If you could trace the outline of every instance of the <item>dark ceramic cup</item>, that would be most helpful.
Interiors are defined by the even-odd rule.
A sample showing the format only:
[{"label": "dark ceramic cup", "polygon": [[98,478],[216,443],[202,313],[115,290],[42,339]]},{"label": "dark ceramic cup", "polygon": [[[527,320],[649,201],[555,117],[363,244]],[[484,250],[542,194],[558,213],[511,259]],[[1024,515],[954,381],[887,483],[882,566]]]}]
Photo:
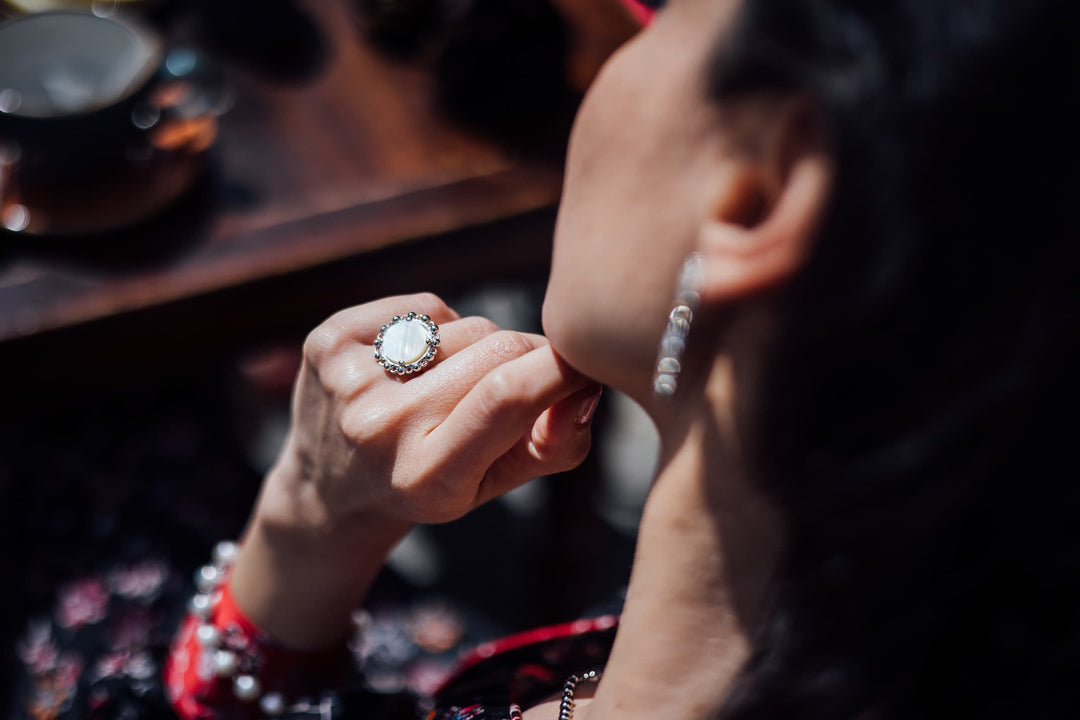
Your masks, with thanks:
[{"label": "dark ceramic cup", "polygon": [[[78,234],[98,232],[139,220],[179,193],[195,174],[191,156],[203,153],[215,131],[222,90],[201,68],[198,58],[188,50],[167,52],[159,35],[134,21],[73,12],[50,12],[20,17],[0,25],[0,226],[7,230],[49,234]],[[201,126],[202,138],[189,147],[175,140],[178,125],[198,123],[201,118],[215,127]],[[163,169],[171,158],[174,171],[179,163],[187,166],[184,182]]]}]

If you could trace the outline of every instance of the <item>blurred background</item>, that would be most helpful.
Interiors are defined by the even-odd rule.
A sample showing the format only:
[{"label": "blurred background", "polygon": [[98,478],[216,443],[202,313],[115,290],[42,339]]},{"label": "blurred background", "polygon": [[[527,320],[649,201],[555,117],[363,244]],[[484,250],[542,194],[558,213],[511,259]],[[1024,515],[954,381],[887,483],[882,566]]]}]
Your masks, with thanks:
[{"label": "blurred background", "polygon": [[[239,535],[263,474],[273,461],[287,426],[289,392],[305,334],[336,310],[393,293],[432,290],[465,314],[482,314],[509,328],[538,331],[566,142],[575,107],[602,61],[638,27],[620,0],[136,0],[88,3],[71,0],[0,0],[0,376],[5,380],[0,418],[0,502],[5,609],[0,620],[5,664],[11,664],[29,618],[80,602],[93,582],[119,563],[151,573],[159,561],[188,573],[206,560],[214,541]],[[652,427],[627,399],[607,393],[597,416],[592,457],[578,471],[537,481],[451,525],[419,528],[396,550],[371,602],[388,661],[384,687],[425,682],[420,656],[447,664],[446,647],[617,608],[629,569],[640,508],[656,461]]]}]

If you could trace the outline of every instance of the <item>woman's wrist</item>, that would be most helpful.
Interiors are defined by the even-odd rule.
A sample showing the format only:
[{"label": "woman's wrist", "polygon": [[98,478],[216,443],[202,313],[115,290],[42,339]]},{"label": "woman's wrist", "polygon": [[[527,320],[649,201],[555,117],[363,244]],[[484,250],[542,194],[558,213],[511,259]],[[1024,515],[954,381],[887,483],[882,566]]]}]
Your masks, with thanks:
[{"label": "woman's wrist", "polygon": [[297,649],[317,649],[340,641],[349,631],[351,613],[363,600],[389,552],[411,527],[408,523],[374,514],[336,518],[309,504],[310,500],[297,496],[296,478],[285,475],[287,468],[280,465],[269,474],[245,533],[231,578],[231,590],[240,609],[279,643]]}]

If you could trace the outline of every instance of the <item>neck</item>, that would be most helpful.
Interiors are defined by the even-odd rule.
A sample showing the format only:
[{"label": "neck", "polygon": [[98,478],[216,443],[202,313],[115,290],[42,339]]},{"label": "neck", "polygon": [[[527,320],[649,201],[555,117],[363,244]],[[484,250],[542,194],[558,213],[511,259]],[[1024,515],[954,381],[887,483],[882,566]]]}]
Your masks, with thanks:
[{"label": "neck", "polygon": [[762,609],[778,545],[775,511],[747,483],[731,432],[728,384],[711,382],[700,407],[682,416],[688,418],[675,437],[665,437],[663,461],[643,516],[627,600],[620,630],[595,701],[588,709],[589,720],[663,717],[667,720],[699,720],[716,714],[750,652],[750,640]]}]

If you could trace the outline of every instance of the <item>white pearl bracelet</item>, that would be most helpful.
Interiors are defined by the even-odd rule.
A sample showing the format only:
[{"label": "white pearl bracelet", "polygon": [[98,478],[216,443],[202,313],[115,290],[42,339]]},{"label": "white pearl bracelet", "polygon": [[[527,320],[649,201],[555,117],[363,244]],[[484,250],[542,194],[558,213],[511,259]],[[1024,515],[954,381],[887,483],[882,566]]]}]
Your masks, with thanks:
[{"label": "white pearl bracelet", "polygon": [[333,693],[327,692],[319,699],[304,697],[289,703],[281,692],[264,692],[263,685],[256,673],[263,660],[258,656],[257,643],[243,637],[239,628],[220,628],[211,621],[222,599],[222,587],[227,581],[239,549],[234,542],[222,541],[215,546],[210,564],[199,567],[194,577],[198,592],[190,600],[188,609],[199,621],[194,634],[200,653],[199,661],[209,674],[224,682],[230,682],[233,696],[244,703],[255,703],[265,717],[277,717],[288,711],[301,714],[315,711],[322,717],[336,716],[340,702]]}]

